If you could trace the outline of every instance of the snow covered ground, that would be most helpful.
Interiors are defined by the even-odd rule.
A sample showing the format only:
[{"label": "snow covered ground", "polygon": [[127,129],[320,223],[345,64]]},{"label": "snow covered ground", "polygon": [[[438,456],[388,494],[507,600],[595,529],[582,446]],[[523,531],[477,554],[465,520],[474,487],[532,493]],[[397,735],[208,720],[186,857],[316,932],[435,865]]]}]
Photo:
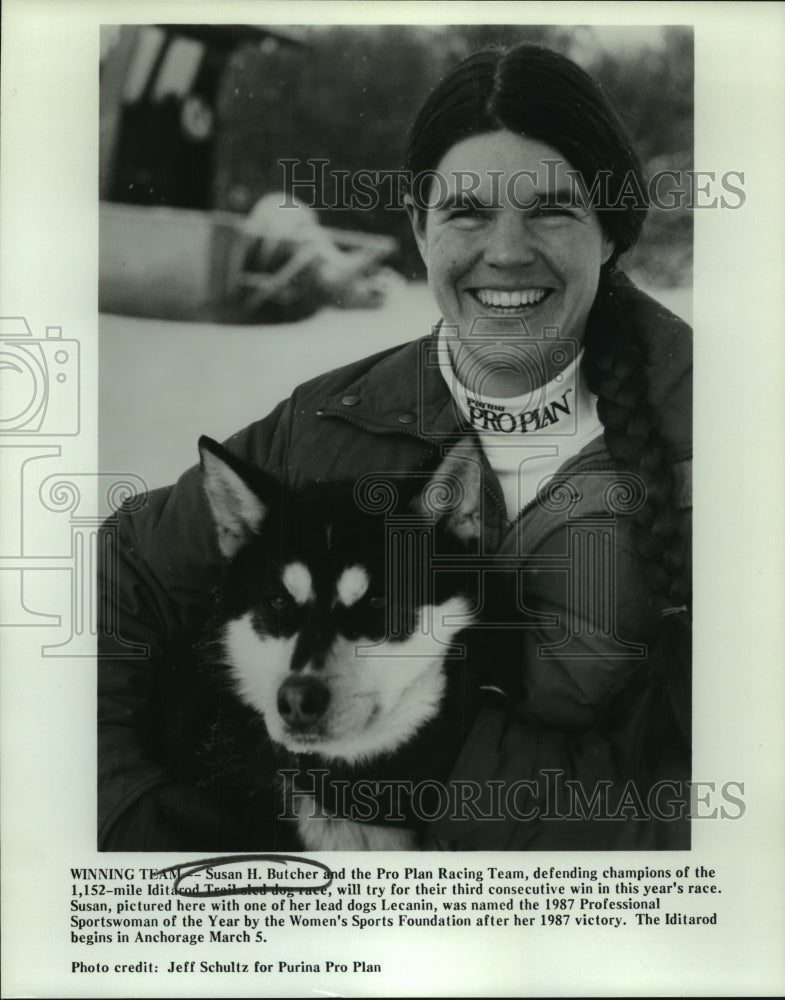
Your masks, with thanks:
[{"label": "snow covered ground", "polygon": [[[383,308],[376,310],[327,310],[299,323],[280,326],[233,326],[146,320],[110,315],[100,317],[99,458],[102,472],[138,474],[151,488],[169,483],[197,460],[196,441],[203,433],[220,440],[266,414],[300,382],[330,369],[426,334],[439,316],[425,284],[397,285]],[[666,306],[689,321],[691,317],[691,289],[651,290]]]}]

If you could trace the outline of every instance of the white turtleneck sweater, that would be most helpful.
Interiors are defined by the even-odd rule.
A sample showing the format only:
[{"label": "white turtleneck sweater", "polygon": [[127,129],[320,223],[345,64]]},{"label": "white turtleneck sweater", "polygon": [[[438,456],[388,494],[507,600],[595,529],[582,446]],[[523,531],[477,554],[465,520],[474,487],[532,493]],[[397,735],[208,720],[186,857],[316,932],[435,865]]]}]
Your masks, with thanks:
[{"label": "white turtleneck sweater", "polygon": [[509,518],[513,520],[564,463],[604,430],[596,412],[596,397],[591,394],[581,373],[580,363],[582,352],[549,382],[520,397],[496,398],[472,393],[461,384],[454,371],[446,333],[443,329],[439,335],[439,363],[444,378],[461,411],[476,430],[489,462],[501,484]]}]

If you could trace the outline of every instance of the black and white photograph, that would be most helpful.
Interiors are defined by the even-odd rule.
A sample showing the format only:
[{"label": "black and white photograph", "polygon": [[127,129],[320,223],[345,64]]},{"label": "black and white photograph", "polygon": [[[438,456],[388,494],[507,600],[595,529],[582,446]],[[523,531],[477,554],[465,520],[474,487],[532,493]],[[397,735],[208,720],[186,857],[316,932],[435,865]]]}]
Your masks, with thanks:
[{"label": "black and white photograph", "polygon": [[531,995],[755,995],[785,986],[782,779],[782,461],[781,235],[770,193],[782,152],[783,6],[716,4],[719,25],[689,5],[423,4],[211,4],[103,4],[10,3],[3,48],[2,529],[4,924],[11,996]]},{"label": "black and white photograph", "polygon": [[[692,352],[693,40],[691,28],[614,29],[500,26],[305,26],[289,29],[180,25],[104,28],[101,103],[99,458],[102,469],[162,466],[168,424],[200,445],[200,469],[130,502],[108,525],[98,580],[106,619],[99,645],[99,848],[111,850],[585,850],[688,849],[691,733],[691,569]],[[257,419],[218,445],[227,390]],[[185,361],[192,377],[150,386],[150,367],[169,373]],[[739,204],[738,176],[722,176],[716,190]],[[329,370],[311,379],[313,358]],[[209,350],[209,365],[187,355]]]}]

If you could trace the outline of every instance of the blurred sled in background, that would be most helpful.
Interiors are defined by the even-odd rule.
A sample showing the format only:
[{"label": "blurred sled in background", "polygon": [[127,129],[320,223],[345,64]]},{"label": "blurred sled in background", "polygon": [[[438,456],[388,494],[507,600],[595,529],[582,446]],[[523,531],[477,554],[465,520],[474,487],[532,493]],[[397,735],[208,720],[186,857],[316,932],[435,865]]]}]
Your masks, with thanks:
[{"label": "blurred sled in background", "polygon": [[99,303],[100,311],[148,318],[235,323],[279,323],[304,319],[323,307],[374,308],[383,304],[392,283],[404,280],[381,263],[397,252],[397,242],[393,237],[320,226],[316,212],[280,191],[261,196],[248,214],[214,208],[216,105],[230,61],[244,46],[252,46],[268,56],[282,48],[302,49],[303,43],[293,32],[246,26],[158,25],[105,32],[101,87],[100,238]]},{"label": "blurred sled in background", "polygon": [[380,263],[398,249],[394,238],[321,227],[313,210],[301,205],[296,209],[281,206],[283,194],[271,194],[261,200],[247,219],[228,212],[204,212],[190,209],[144,207],[104,203],[100,207],[99,309],[104,312],[149,318],[236,323],[281,323],[305,319],[326,305],[349,309],[383,306],[391,287],[405,279]]}]

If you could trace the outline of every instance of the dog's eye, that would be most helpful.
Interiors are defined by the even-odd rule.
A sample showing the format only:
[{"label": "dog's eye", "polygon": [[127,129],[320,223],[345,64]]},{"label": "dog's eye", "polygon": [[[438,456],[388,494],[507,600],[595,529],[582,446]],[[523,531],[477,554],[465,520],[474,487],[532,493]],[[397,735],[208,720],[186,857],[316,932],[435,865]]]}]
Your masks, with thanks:
[{"label": "dog's eye", "polygon": [[281,612],[289,608],[291,604],[291,600],[285,596],[281,595],[272,595],[268,598],[267,602],[270,609],[276,612]]}]

